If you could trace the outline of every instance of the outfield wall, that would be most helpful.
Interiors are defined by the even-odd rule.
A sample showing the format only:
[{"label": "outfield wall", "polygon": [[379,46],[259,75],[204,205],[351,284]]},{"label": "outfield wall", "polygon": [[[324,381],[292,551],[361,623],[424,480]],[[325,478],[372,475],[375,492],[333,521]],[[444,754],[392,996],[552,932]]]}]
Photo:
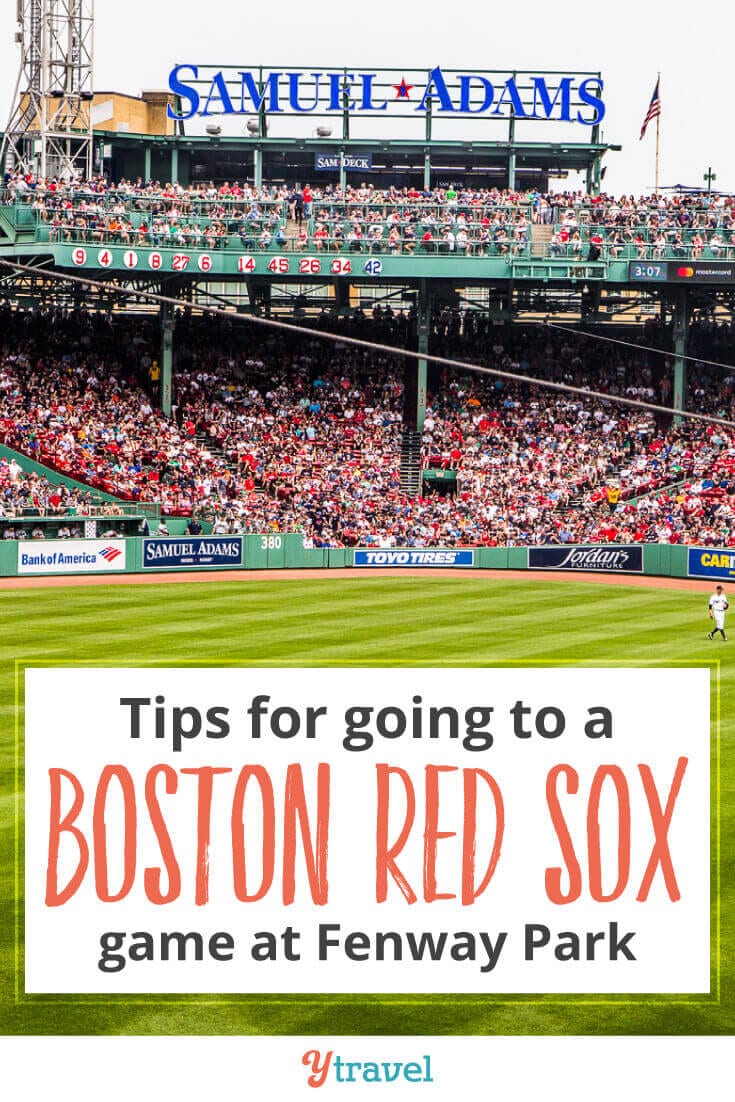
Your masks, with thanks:
[{"label": "outfield wall", "polygon": [[67,474],[45,465],[24,454],[4,444],[0,444],[0,457],[9,461],[15,459],[24,472],[40,475],[53,485],[59,485],[64,484],[84,493],[91,493],[100,501],[124,504],[123,500],[107,492],[77,480]]},{"label": "outfield wall", "polygon": [[482,569],[528,569],[542,574],[544,570],[609,574],[735,579],[735,550],[659,545],[604,545],[446,549],[304,549],[301,535],[267,535],[108,539],[0,541],[0,577],[99,574],[145,574],[174,571],[308,569],[351,568],[369,575],[371,569],[434,568],[465,570]]}]

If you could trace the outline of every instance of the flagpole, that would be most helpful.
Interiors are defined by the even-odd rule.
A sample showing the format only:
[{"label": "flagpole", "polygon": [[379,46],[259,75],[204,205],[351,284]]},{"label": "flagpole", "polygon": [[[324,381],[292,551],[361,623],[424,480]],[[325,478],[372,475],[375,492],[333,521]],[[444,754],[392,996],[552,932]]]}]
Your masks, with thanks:
[{"label": "flagpole", "polygon": [[656,118],[656,140],[655,163],[655,190],[657,197],[659,192],[659,160],[660,138],[660,106],[661,102],[660,97],[660,71],[658,75],[657,85],[659,102],[659,109]]}]

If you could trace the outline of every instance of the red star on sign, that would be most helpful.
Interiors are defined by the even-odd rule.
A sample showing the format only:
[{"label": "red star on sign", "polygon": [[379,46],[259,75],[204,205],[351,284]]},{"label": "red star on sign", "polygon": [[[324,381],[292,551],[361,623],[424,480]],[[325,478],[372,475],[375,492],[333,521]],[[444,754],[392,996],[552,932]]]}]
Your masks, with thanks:
[{"label": "red star on sign", "polygon": [[406,84],[405,77],[402,77],[401,83],[393,86],[396,91],[396,99],[410,99],[409,92],[415,86]]}]

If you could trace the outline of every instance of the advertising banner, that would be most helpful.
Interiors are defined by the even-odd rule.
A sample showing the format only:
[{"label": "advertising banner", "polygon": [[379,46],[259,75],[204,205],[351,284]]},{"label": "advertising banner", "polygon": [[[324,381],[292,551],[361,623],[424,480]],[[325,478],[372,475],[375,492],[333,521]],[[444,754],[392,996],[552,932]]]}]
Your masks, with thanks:
[{"label": "advertising banner", "polygon": [[186,569],[210,567],[234,567],[242,565],[243,557],[243,542],[241,536],[215,536],[197,537],[187,536],[179,538],[148,538],[143,540],[143,557],[142,564],[144,569]]},{"label": "advertising banner", "polygon": [[722,549],[690,547],[688,551],[687,573],[689,577],[729,579],[735,578],[735,551]]},{"label": "advertising banner", "polygon": [[167,106],[168,118],[185,121],[194,117],[257,115],[291,117],[342,115],[346,114],[367,117],[423,117],[430,111],[443,117],[484,116],[516,117],[547,122],[554,121],[590,127],[600,123],[605,116],[604,83],[599,73],[523,73],[503,71],[470,71],[444,68],[367,71],[341,71],[292,68],[288,70],[230,66],[223,69],[204,64],[178,64],[169,71],[168,82],[175,101]]},{"label": "advertising banner", "polygon": [[354,550],[354,567],[474,567],[474,550],[404,549],[392,550]]},{"label": "advertising banner", "polygon": [[[344,169],[349,170],[368,172],[372,172],[372,154],[344,154]],[[339,171],[341,166],[340,154],[315,154],[314,161],[314,171]]]},{"label": "advertising banner", "polygon": [[571,545],[547,547],[535,547],[529,549],[529,568],[538,569],[580,571],[594,571],[610,573],[641,573],[643,569],[643,551],[640,545],[581,546]]},{"label": "advertising banner", "polygon": [[659,260],[649,259],[630,261],[629,266],[629,279],[635,282],[659,282],[723,284],[732,283],[735,278],[735,263],[715,259],[699,260],[684,257],[674,260]]},{"label": "advertising banner", "polygon": [[735,280],[735,264],[712,259],[703,261],[691,260],[668,264],[668,280],[675,282],[713,283],[729,283]]},{"label": "advertising banner", "polygon": [[116,539],[104,540],[100,539],[92,540],[69,539],[71,540],[18,541],[18,575],[41,575],[53,573],[79,574],[124,571],[126,563],[126,545],[124,540]]}]

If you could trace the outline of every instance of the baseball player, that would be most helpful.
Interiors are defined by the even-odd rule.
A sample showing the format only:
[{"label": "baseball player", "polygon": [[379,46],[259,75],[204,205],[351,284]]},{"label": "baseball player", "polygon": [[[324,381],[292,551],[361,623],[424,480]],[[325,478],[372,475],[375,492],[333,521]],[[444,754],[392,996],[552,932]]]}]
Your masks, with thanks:
[{"label": "baseball player", "polygon": [[727,599],[724,594],[722,585],[717,585],[715,593],[711,597],[709,601],[709,617],[714,620],[715,627],[708,634],[708,639],[712,640],[714,636],[715,632],[720,632],[724,641],[728,641],[725,631],[725,613],[729,606]]}]

